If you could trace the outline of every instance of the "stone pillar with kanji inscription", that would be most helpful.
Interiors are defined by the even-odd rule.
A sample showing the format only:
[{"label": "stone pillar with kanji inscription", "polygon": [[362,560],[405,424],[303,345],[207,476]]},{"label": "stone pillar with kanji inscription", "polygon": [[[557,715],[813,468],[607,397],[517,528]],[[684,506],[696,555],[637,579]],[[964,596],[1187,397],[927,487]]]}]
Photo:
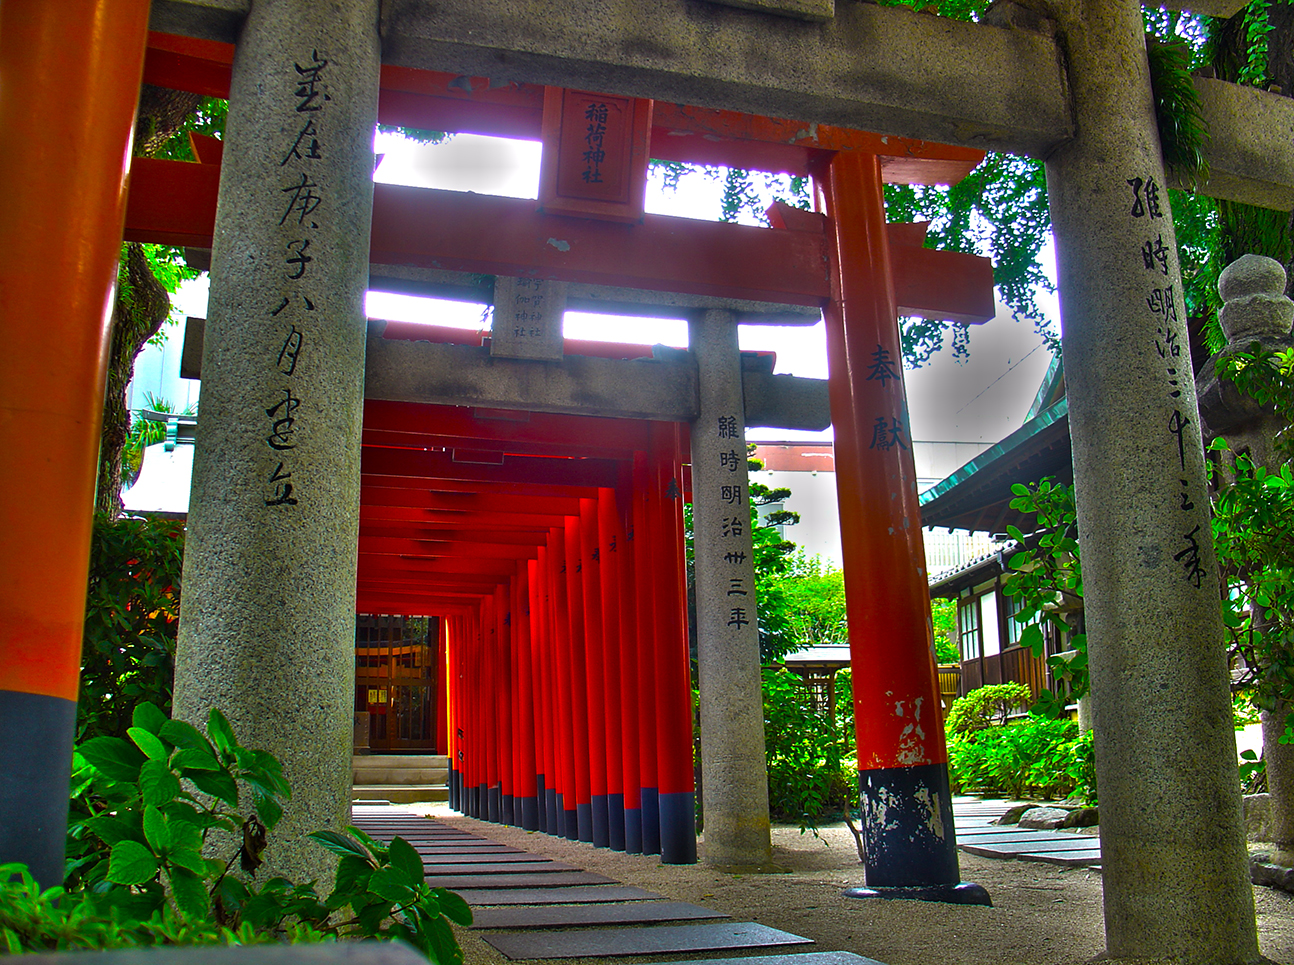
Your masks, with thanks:
[{"label": "stone pillar with kanji inscription", "polygon": [[699,367],[700,412],[691,429],[693,506],[704,829],[704,863],[728,870],[756,870],[768,867],[771,857],[767,780],[744,413],[737,320],[731,311],[711,310],[690,322],[690,343]]},{"label": "stone pillar with kanji inscription", "polygon": [[1200,431],[1176,245],[1151,95],[1140,6],[1133,0],[1069,0],[1055,5],[1061,50],[1066,51],[1077,135],[1047,159],[1048,192],[1055,231],[1063,323],[1063,345],[1083,572],[1101,819],[1106,941],[1110,957],[1234,963],[1258,961],[1253,895],[1248,878],[1227,666],[1222,640],[1217,563],[1213,553]]},{"label": "stone pillar with kanji inscription", "polygon": [[203,384],[188,532],[174,707],[176,716],[200,724],[215,707],[227,715],[241,743],[277,755],[293,792],[278,826],[271,830],[259,880],[278,874],[326,887],[336,860],[304,835],[318,829],[344,827],[349,816],[351,727],[366,291],[379,56],[377,0],[254,0],[235,51],[212,259],[212,279],[202,366]]}]

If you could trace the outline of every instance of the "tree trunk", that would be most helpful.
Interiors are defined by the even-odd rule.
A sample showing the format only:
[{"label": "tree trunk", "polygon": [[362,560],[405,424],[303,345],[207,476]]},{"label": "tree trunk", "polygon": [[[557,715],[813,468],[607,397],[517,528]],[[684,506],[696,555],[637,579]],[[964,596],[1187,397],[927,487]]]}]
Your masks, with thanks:
[{"label": "tree trunk", "polygon": [[[142,244],[133,243],[123,246],[123,269],[119,270],[119,284],[113,309],[111,346],[109,356],[95,504],[95,510],[115,517],[122,511],[121,490],[123,453],[130,434],[130,416],[126,403],[126,391],[133,374],[134,362],[146,342],[158,331],[169,315],[170,301],[168,291],[154,276]],[[132,152],[135,157],[156,156],[201,102],[201,95],[143,85]]]}]

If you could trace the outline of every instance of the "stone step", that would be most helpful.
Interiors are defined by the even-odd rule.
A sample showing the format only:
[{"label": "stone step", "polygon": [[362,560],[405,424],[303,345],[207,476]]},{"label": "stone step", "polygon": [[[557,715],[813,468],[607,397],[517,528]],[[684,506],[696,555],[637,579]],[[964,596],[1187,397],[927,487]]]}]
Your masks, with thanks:
[{"label": "stone step", "polygon": [[421,802],[439,802],[448,800],[448,788],[443,784],[389,785],[355,784],[352,789],[352,801],[386,801],[393,804]]},{"label": "stone step", "polygon": [[352,779],[355,784],[366,785],[445,785],[448,779],[448,758],[443,755],[371,755],[367,756],[354,756],[352,762]]}]

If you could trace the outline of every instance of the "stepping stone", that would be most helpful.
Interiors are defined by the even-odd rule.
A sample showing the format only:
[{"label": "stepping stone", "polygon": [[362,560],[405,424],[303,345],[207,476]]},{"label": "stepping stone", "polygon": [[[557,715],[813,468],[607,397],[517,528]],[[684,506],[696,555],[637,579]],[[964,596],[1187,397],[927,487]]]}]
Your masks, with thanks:
[{"label": "stepping stone", "polygon": [[529,875],[568,872],[579,872],[583,870],[570,865],[541,858],[536,861],[524,863],[518,862],[478,864],[464,864],[453,861],[446,861],[436,858],[424,857],[424,868],[429,875],[457,874],[462,875],[498,875],[521,874]]},{"label": "stepping stone", "polygon": [[539,888],[555,886],[613,884],[615,880],[605,876],[585,871],[553,872],[545,874],[476,874],[428,875],[426,881],[429,886],[446,888],[454,890],[481,888]]},{"label": "stepping stone", "polygon": [[561,927],[577,925],[616,925],[654,923],[685,920],[722,919],[731,916],[684,902],[658,901],[642,901],[623,904],[553,905],[494,908],[474,910],[473,929]]},{"label": "stepping stone", "polygon": [[1032,853],[1016,855],[1017,860],[1039,862],[1071,867],[1077,867],[1084,866],[1097,868],[1101,866],[1102,855],[1099,850],[1046,853]]},{"label": "stepping stone", "polygon": [[525,932],[483,936],[487,942],[511,960],[622,956],[755,948],[773,948],[812,944],[812,940],[754,923],[720,923],[544,932]]},{"label": "stepping stone", "polygon": [[[420,846],[417,853],[422,855],[422,863],[442,868],[452,865],[455,874],[461,872],[472,873],[490,871],[496,864],[501,871],[579,871],[568,864],[564,864],[559,868],[552,867],[557,862],[552,862],[543,855],[533,855],[523,851],[516,855],[504,854],[462,854],[456,851],[423,851]],[[533,865],[547,865],[542,868],[533,867]]]},{"label": "stepping stone", "polygon": [[641,901],[662,899],[660,895],[636,887],[617,885],[589,885],[583,886],[544,888],[514,888],[501,890],[489,887],[456,889],[460,895],[474,910],[480,906],[535,905]]},{"label": "stepping stone", "polygon": [[1035,841],[963,844],[961,849],[973,854],[990,857],[1014,855],[1036,852],[1054,853],[1055,852],[1099,850],[1099,843],[1094,847],[1093,842],[1080,839],[1073,839],[1069,841]]},{"label": "stepping stone", "polygon": [[733,965],[884,965],[873,959],[842,951],[834,952],[797,952],[766,956],[743,957],[718,960],[712,959],[684,961],[673,961],[666,963],[645,963],[645,965],[713,965],[720,961]]}]

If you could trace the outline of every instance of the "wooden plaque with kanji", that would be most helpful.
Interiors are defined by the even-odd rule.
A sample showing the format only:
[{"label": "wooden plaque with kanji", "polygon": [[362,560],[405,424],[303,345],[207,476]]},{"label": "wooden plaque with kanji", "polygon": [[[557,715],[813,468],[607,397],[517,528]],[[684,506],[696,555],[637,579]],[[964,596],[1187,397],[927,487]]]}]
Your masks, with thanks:
[{"label": "wooden plaque with kanji", "polygon": [[546,213],[563,214],[628,223],[641,223],[644,214],[647,164],[653,101],[550,87],[545,90],[539,208]]}]

